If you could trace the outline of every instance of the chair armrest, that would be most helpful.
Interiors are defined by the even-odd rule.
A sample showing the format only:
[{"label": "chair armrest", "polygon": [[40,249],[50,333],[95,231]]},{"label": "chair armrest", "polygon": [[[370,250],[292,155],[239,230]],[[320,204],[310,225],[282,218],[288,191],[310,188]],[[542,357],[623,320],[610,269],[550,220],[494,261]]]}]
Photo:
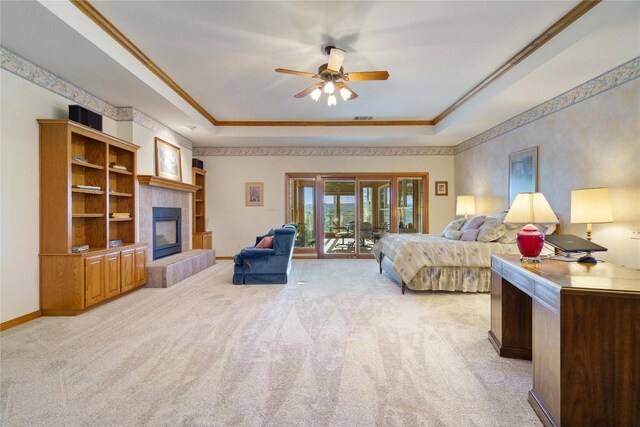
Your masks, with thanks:
[{"label": "chair armrest", "polygon": [[243,259],[249,259],[254,258],[267,257],[272,255],[276,252],[271,248],[246,248],[241,251],[241,255]]}]

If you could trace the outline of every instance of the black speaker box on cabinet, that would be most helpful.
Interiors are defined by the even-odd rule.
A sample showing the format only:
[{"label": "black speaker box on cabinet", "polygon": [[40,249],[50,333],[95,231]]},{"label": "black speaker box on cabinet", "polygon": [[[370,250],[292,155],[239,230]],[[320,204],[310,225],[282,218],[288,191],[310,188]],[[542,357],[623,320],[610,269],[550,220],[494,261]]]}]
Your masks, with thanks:
[{"label": "black speaker box on cabinet", "polygon": [[196,167],[202,169],[203,169],[203,161],[199,159],[195,158],[192,158],[192,167]]},{"label": "black speaker box on cabinet", "polygon": [[69,120],[77,122],[93,128],[97,130],[102,131],[102,116],[87,109],[78,105],[69,105]]}]

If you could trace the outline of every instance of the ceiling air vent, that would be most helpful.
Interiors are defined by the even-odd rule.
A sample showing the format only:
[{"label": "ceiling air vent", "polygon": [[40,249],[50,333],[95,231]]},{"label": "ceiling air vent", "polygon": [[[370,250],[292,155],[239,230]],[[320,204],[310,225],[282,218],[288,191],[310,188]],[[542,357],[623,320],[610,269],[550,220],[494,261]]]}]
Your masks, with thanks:
[{"label": "ceiling air vent", "polygon": [[355,116],[354,119],[356,121],[369,121],[373,119],[373,117],[371,116]]}]

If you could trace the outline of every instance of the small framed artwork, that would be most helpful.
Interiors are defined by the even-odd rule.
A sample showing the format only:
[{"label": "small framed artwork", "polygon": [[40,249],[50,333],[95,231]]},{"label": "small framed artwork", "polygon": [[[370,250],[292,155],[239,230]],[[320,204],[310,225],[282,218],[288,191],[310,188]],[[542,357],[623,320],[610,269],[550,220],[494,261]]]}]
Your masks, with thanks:
[{"label": "small framed artwork", "polygon": [[438,196],[447,196],[448,194],[448,181],[436,181],[435,184],[435,195]]},{"label": "small framed artwork", "polygon": [[155,138],[156,171],[156,176],[182,182],[181,159],[181,153],[180,148],[159,138]]},{"label": "small framed artwork", "polygon": [[264,206],[264,182],[246,182],[245,185],[245,206]]},{"label": "small framed artwork", "polygon": [[537,174],[538,152],[538,146],[516,152],[509,155],[509,205],[510,207],[518,193],[525,192],[537,192]]}]

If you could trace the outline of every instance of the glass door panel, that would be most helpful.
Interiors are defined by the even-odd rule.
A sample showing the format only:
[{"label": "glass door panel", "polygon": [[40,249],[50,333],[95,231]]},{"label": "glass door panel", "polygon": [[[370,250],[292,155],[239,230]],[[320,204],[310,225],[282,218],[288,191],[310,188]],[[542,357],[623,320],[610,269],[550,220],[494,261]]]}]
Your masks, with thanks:
[{"label": "glass door panel", "polygon": [[358,253],[370,253],[373,245],[383,234],[389,231],[391,215],[391,180],[361,180],[359,183],[359,198],[361,210],[358,242],[359,240]]},{"label": "glass door panel", "polygon": [[356,184],[355,180],[325,180],[322,197],[323,201],[323,205],[324,245],[323,254],[356,254],[356,215],[357,211],[356,198]]},{"label": "glass door panel", "polygon": [[423,213],[422,209],[423,205],[423,191],[422,178],[418,177],[402,177],[397,179],[398,226],[399,233],[423,233]]},{"label": "glass door panel", "polygon": [[297,224],[298,228],[295,241],[295,249],[316,248],[315,229],[315,179],[311,178],[291,178],[289,187],[290,191],[289,197],[290,221]]}]

